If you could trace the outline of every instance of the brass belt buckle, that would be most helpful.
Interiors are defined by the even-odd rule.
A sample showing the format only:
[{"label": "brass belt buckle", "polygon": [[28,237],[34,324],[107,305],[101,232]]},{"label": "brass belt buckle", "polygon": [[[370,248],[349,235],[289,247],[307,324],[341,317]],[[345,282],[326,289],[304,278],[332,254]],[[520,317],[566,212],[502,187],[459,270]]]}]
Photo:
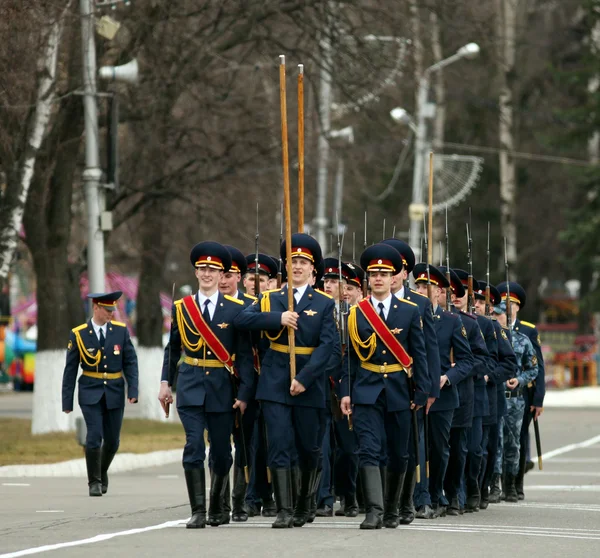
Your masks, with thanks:
[{"label": "brass belt buckle", "polygon": [[199,359],[198,358],[194,358],[192,359],[193,361],[193,366],[198,366]]},{"label": "brass belt buckle", "polygon": [[106,380],[107,378],[107,372],[104,372],[103,375],[103,379]]},{"label": "brass belt buckle", "polygon": [[380,365],[380,373],[385,373],[386,369],[386,365],[384,364],[382,365]]}]

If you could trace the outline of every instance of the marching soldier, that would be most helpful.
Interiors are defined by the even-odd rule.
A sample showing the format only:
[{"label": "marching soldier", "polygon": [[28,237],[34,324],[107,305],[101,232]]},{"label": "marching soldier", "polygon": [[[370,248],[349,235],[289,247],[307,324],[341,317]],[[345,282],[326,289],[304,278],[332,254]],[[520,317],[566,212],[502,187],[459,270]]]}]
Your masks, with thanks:
[{"label": "marching soldier", "polygon": [[[498,503],[500,494],[499,478],[494,477],[494,468],[498,451],[499,439],[499,425],[504,414],[506,403],[504,392],[504,382],[515,376],[517,364],[515,355],[508,337],[507,331],[502,328],[495,317],[493,311],[490,316],[486,316],[485,303],[487,283],[482,280],[477,280],[478,288],[475,292],[475,307],[488,350],[492,354],[496,354],[496,364],[493,370],[490,370],[486,379],[486,388],[489,404],[489,414],[483,417],[482,456],[482,465],[480,475],[480,509],[486,509],[489,503]],[[494,286],[490,284],[490,304],[492,308],[501,302],[500,295]],[[490,495],[490,483],[494,488],[494,495]],[[486,320],[492,327],[492,333],[485,324]]]},{"label": "marching soldier", "polygon": [[165,350],[161,384],[158,398],[165,410],[173,401],[171,390],[182,349],[185,355],[179,369],[177,385],[177,409],[186,434],[186,443],[183,453],[183,465],[192,513],[186,528],[204,528],[206,523],[205,488],[205,453],[204,430],[208,430],[211,446],[212,471],[210,487],[208,523],[212,526],[220,526],[226,519],[223,513],[223,499],[232,462],[230,439],[234,424],[234,413],[238,408],[243,415],[248,402],[252,400],[254,391],[252,356],[249,335],[240,333],[233,323],[236,316],[242,312],[244,304],[241,300],[219,292],[218,285],[223,273],[231,267],[231,255],[225,247],[215,242],[207,241],[198,244],[191,250],[190,259],[199,283],[198,292],[174,302],[172,313],[172,323],[169,341]]},{"label": "marching soldier", "polygon": [[62,386],[62,409],[67,414],[73,410],[74,391],[78,370],[81,364],[82,374],[79,380],[78,400],[86,423],[87,431],[85,453],[90,496],[101,496],[107,492],[108,484],[107,472],[119,446],[125,399],[125,379],[127,383],[128,402],[132,404],[138,402],[138,368],[137,357],[126,324],[112,320],[117,301],[122,295],[121,291],[107,293],[93,293],[88,295],[93,304],[93,315],[89,321],[73,329],[69,339]]},{"label": "marching soldier", "polygon": [[[262,362],[256,397],[260,402],[266,425],[268,444],[268,463],[272,476],[277,512],[274,528],[302,527],[308,519],[312,495],[316,490],[317,471],[324,432],[326,397],[325,387],[328,362],[336,345],[335,339],[337,335],[334,314],[334,301],[327,295],[314,290],[309,284],[313,278],[313,271],[322,261],[320,245],[307,234],[297,233],[292,235],[292,275],[284,288],[262,293],[258,302],[239,314],[235,325],[245,329],[262,330],[270,343]],[[295,509],[292,509],[292,465],[296,450],[300,469],[300,487]],[[295,330],[296,377],[290,381],[290,348],[288,344],[288,326]],[[287,287],[294,289],[294,311],[288,311]],[[285,241],[281,247],[282,259],[286,254]]]},{"label": "marching soldier", "polygon": [[[272,281],[276,280],[277,274],[277,262],[271,257],[265,254],[259,253],[258,270],[261,292],[272,288]],[[255,271],[256,267],[255,254],[249,254],[246,258],[246,266],[247,272],[243,277],[243,285],[247,294],[256,297],[259,295],[255,292]]]},{"label": "marching soldier", "polygon": [[359,266],[352,263],[347,263],[347,265],[351,274],[347,282],[344,286],[344,298],[350,307],[356,304],[362,297],[362,282],[364,278],[364,271]]},{"label": "marching soldier", "polygon": [[[430,386],[421,316],[415,303],[395,298],[391,292],[392,277],[400,272],[403,266],[400,254],[393,248],[385,244],[377,244],[366,249],[361,256],[361,266],[368,274],[372,294],[350,309],[347,325],[351,344],[347,347],[341,385],[342,400],[341,407],[345,415],[352,414],[359,443],[359,465],[367,516],[359,527],[363,529],[396,528],[399,524],[399,500],[408,463],[408,445],[411,420],[411,409],[418,409],[426,405]],[[383,453],[387,454],[387,474],[385,495],[382,489],[380,460]],[[408,375],[414,378],[416,389],[411,394]],[[354,379],[350,389],[349,365]]]},{"label": "marching soldier", "polygon": [[507,289],[506,281],[498,285],[498,289],[502,297],[506,299],[507,291],[510,291],[511,305],[510,314],[513,320],[512,329],[527,336],[531,342],[537,358],[538,376],[524,392],[525,406],[524,417],[521,434],[521,444],[522,450],[519,465],[519,471],[515,483],[519,499],[524,499],[524,475],[526,471],[526,459],[529,452],[529,427],[532,419],[537,420],[543,411],[543,402],[545,394],[545,369],[539,332],[534,324],[518,319],[518,312],[524,308],[526,301],[526,292],[517,282],[510,282]]},{"label": "marching soldier", "polygon": [[[431,301],[423,294],[408,288],[405,284],[415,265],[415,258],[413,250],[406,242],[393,238],[382,241],[396,249],[400,253],[403,263],[403,270],[393,277],[391,291],[397,298],[411,301],[417,304],[423,321],[428,368],[431,386],[427,405],[422,414],[419,414],[419,437],[423,431],[423,421],[431,406],[439,395],[440,361],[439,352],[433,317],[433,309]],[[413,440],[413,430],[411,429],[411,440],[409,444],[409,462],[400,501],[400,524],[409,524],[414,521],[415,511],[413,495],[416,487],[416,465],[419,460],[419,456],[415,456],[415,445]]]},{"label": "marching soldier", "polygon": [[[436,267],[419,262],[412,271],[417,287],[424,295],[427,291],[428,280],[431,282],[432,297],[438,304],[434,306],[434,320],[440,356],[441,374],[439,382],[440,392],[439,397],[430,408],[429,419],[430,438],[429,443],[430,465],[429,490],[422,496],[424,509],[417,513],[417,517],[431,519],[445,515],[443,488],[450,452],[450,432],[454,413],[459,407],[458,387],[463,380],[469,377],[474,364],[474,359],[469,346],[467,332],[459,315],[442,309],[442,305],[446,304],[446,289],[451,287],[444,274]],[[429,496],[433,510],[427,510],[426,500]]]},{"label": "marching soldier", "polygon": [[[515,483],[519,470],[519,459],[520,453],[525,451],[520,442],[520,435],[524,417],[525,405],[524,394],[528,386],[537,376],[538,371],[536,354],[529,338],[523,333],[513,330],[511,338],[514,351],[517,358],[517,375],[505,382],[506,389],[505,394],[507,401],[507,411],[504,423],[503,434],[503,465],[502,470],[504,477],[503,486],[507,502],[518,503],[518,496]],[[506,303],[502,302],[500,306],[499,320],[504,326],[507,322]]]}]

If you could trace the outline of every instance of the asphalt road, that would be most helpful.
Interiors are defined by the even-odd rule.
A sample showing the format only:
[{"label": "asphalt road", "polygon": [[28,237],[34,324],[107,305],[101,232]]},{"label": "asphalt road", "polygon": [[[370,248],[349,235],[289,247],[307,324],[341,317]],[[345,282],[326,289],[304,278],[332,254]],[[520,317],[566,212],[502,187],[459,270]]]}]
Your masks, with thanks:
[{"label": "asphalt road", "polygon": [[88,498],[85,479],[40,479],[32,478],[0,479],[0,558],[38,554],[44,545],[49,556],[73,557],[109,555],[113,558],[137,556],[157,557],[203,555],[214,557],[249,556],[306,556],[312,554],[349,557],[383,556],[406,552],[454,558],[462,557],[579,556],[600,556],[600,410],[557,409],[545,412],[541,422],[545,456],[543,471],[532,471],[526,475],[526,500],[517,504],[497,504],[480,513],[432,520],[416,520],[411,526],[366,533],[357,529],[361,519],[338,518],[318,519],[314,524],[298,529],[279,531],[270,528],[271,519],[255,518],[246,523],[201,530],[186,530],[183,525],[189,514],[185,484],[179,464],[112,475],[108,494],[101,498]]}]

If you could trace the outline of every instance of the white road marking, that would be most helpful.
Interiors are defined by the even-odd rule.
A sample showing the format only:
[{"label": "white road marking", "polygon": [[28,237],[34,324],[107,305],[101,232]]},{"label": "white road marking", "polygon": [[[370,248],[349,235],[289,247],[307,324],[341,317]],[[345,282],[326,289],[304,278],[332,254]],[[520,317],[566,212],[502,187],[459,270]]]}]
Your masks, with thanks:
[{"label": "white road marking", "polygon": [[599,435],[582,442],[570,444],[550,451],[542,455],[542,459],[545,461],[552,459],[553,457],[579,449],[588,448],[600,442],[600,435]]},{"label": "white road marking", "polygon": [[36,513],[64,513],[64,510],[36,510]]},{"label": "white road marking", "polygon": [[581,458],[552,458],[553,463],[564,463],[568,464],[583,463],[600,463],[600,458],[592,458],[585,457]]},{"label": "white road marking", "polygon": [[161,475],[158,475],[157,478],[160,479],[178,479],[179,477],[179,475],[175,474],[165,474]]},{"label": "white road marking", "polygon": [[162,529],[173,527],[188,520],[177,520],[175,521],[170,521],[160,524],[147,527],[112,533],[99,535],[90,538],[36,547],[0,555],[0,558],[16,558],[64,548],[96,543],[111,539],[116,537],[132,535]]},{"label": "white road marking", "polygon": [[533,478],[540,476],[566,476],[595,477],[600,477],[600,472],[591,472],[578,471],[574,472],[564,470],[566,471],[532,471],[528,474]]},{"label": "white road marking", "polygon": [[[600,512],[600,505],[592,504],[580,504],[558,503],[535,503],[519,502],[519,507],[528,507],[540,509],[557,509],[563,511],[583,511]],[[502,506],[508,506],[513,504],[504,504],[503,502]]]},{"label": "white road marking", "polygon": [[2,483],[2,486],[16,486],[18,487],[31,486],[30,483],[12,483],[8,482],[6,483]]},{"label": "white road marking", "polygon": [[531,491],[531,490],[538,491],[578,491],[600,492],[600,485],[530,485],[532,486],[527,485],[526,490]]}]

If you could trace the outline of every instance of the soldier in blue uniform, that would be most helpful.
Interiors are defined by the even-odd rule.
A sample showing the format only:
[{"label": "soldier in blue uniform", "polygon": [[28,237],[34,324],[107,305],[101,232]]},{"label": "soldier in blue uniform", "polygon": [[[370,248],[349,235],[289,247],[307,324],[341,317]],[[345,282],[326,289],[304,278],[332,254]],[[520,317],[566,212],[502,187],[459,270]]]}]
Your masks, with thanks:
[{"label": "soldier in blue uniform", "polygon": [[[265,254],[259,253],[258,264],[258,268],[260,287],[260,292],[271,289],[271,281],[276,280],[277,274],[277,262],[271,257]],[[243,277],[243,284],[246,294],[257,297],[259,296],[255,291],[255,284],[256,254],[250,254],[246,256],[246,268],[247,272]]]},{"label": "soldier in blue uniform", "polygon": [[[435,328],[434,324],[432,303],[427,296],[409,288],[407,284],[408,277],[415,265],[415,258],[413,250],[406,242],[393,238],[382,241],[396,249],[400,253],[403,263],[403,270],[393,277],[391,289],[393,294],[400,299],[405,299],[417,304],[423,321],[428,367],[431,385],[427,406],[418,414],[419,420],[419,436],[422,438],[424,416],[439,395],[440,359]],[[400,501],[400,524],[410,524],[414,519],[416,511],[413,497],[416,485],[416,465],[419,457],[415,455],[415,445],[413,439],[413,432],[411,428],[409,446],[409,461]],[[425,465],[420,469],[425,472]],[[419,445],[424,442],[420,438]]]},{"label": "soldier in blue uniform", "polygon": [[532,344],[537,358],[538,376],[524,392],[525,408],[521,436],[521,446],[523,450],[520,457],[519,470],[515,482],[517,493],[520,500],[524,499],[524,475],[526,471],[526,460],[530,452],[529,435],[529,428],[532,419],[537,420],[543,411],[543,402],[545,394],[545,369],[539,332],[534,324],[518,319],[518,313],[525,307],[526,299],[526,293],[522,286],[515,282],[510,281],[508,290],[504,281],[496,287],[505,301],[507,290],[510,291],[511,305],[511,316],[513,320],[512,329],[527,336]]},{"label": "soldier in blue uniform", "polygon": [[231,267],[231,255],[225,247],[215,242],[207,241],[197,244],[191,251],[190,257],[199,285],[199,292],[174,302],[172,313],[172,325],[168,344],[165,350],[159,399],[163,407],[173,402],[171,388],[182,349],[184,353],[183,361],[179,367],[177,386],[177,409],[186,434],[186,443],[183,453],[183,465],[192,513],[186,528],[204,528],[206,523],[205,486],[205,453],[204,430],[207,429],[210,440],[212,462],[208,522],[212,526],[221,525],[226,519],[223,513],[223,499],[232,462],[230,439],[234,424],[234,411],[239,408],[242,415],[254,394],[254,376],[250,338],[246,333],[241,333],[234,325],[234,318],[243,311],[244,304],[241,300],[219,292],[218,285],[222,274]]},{"label": "soldier in blue uniform", "polygon": [[[411,425],[411,409],[417,410],[426,405],[430,386],[421,316],[417,304],[393,296],[391,292],[392,279],[403,267],[401,256],[394,247],[384,244],[377,244],[366,249],[361,256],[361,266],[368,274],[372,294],[351,308],[348,319],[349,345],[346,349],[341,386],[342,410],[346,415],[352,414],[359,443],[359,465],[367,516],[361,524],[361,529],[396,528],[399,524],[399,500],[408,463],[408,444]],[[379,464],[385,447],[387,458],[387,475],[384,494]],[[414,394],[408,383],[411,376],[414,383]],[[353,381],[347,376],[353,374]]]},{"label": "soldier in blue uniform", "polygon": [[[313,271],[322,261],[320,245],[309,235],[298,233],[292,235],[292,274],[285,288],[262,293],[258,302],[239,314],[235,322],[238,327],[264,332],[270,343],[261,362],[261,371],[256,396],[260,403],[266,426],[268,445],[268,463],[272,476],[277,513],[273,528],[301,527],[307,522],[313,493],[316,489],[317,471],[324,432],[327,364],[335,351],[337,333],[334,315],[334,301],[327,295],[313,289],[309,284],[313,279]],[[292,467],[296,449],[300,471],[300,487],[295,509],[292,510]],[[295,330],[296,377],[290,381],[290,349],[288,343],[288,326]],[[288,311],[287,287],[294,288],[294,311]],[[285,241],[281,247],[282,259],[286,254]]]},{"label": "soldier in blue uniform", "polygon": [[125,324],[111,320],[118,300],[123,294],[119,291],[110,293],[93,293],[88,295],[93,304],[93,315],[89,321],[73,329],[69,337],[62,387],[62,410],[68,414],[73,410],[74,391],[78,370],[81,364],[82,374],[79,380],[78,400],[86,423],[87,431],[85,451],[90,496],[100,496],[107,492],[108,482],[107,471],[118,449],[125,402],[125,379],[127,383],[128,403],[136,403],[138,399],[138,372],[137,357]]},{"label": "soldier in blue uniform", "polygon": [[[486,387],[489,404],[489,414],[483,417],[482,458],[479,479],[481,497],[480,502],[480,509],[486,509],[490,501],[490,483],[494,484],[493,471],[498,449],[499,436],[498,425],[500,418],[504,414],[505,399],[503,383],[507,380],[515,376],[517,364],[515,355],[507,335],[498,322],[493,311],[493,307],[501,302],[500,295],[494,286],[490,284],[490,307],[486,316],[486,291],[487,283],[482,280],[477,280],[478,288],[475,292],[475,306],[479,324],[484,335],[489,353],[495,355],[495,364],[493,370],[490,370],[486,378]],[[498,478],[497,496],[500,494]]]},{"label": "soldier in blue uniform", "polygon": [[[426,294],[428,282],[431,281],[432,299],[438,303],[434,307],[434,322],[440,355],[441,373],[439,384],[440,388],[439,396],[430,408],[429,417],[430,438],[429,443],[430,467],[429,488],[423,495],[420,504],[425,508],[417,511],[417,517],[431,519],[445,515],[443,488],[450,454],[450,434],[454,411],[459,408],[459,398],[458,387],[463,380],[469,377],[475,361],[469,345],[467,332],[459,315],[442,309],[441,304],[445,304],[446,290],[450,285],[445,276],[438,268],[429,265],[429,275],[426,264],[418,263],[412,272],[419,291]],[[433,511],[427,509],[426,500],[429,495]]]}]

